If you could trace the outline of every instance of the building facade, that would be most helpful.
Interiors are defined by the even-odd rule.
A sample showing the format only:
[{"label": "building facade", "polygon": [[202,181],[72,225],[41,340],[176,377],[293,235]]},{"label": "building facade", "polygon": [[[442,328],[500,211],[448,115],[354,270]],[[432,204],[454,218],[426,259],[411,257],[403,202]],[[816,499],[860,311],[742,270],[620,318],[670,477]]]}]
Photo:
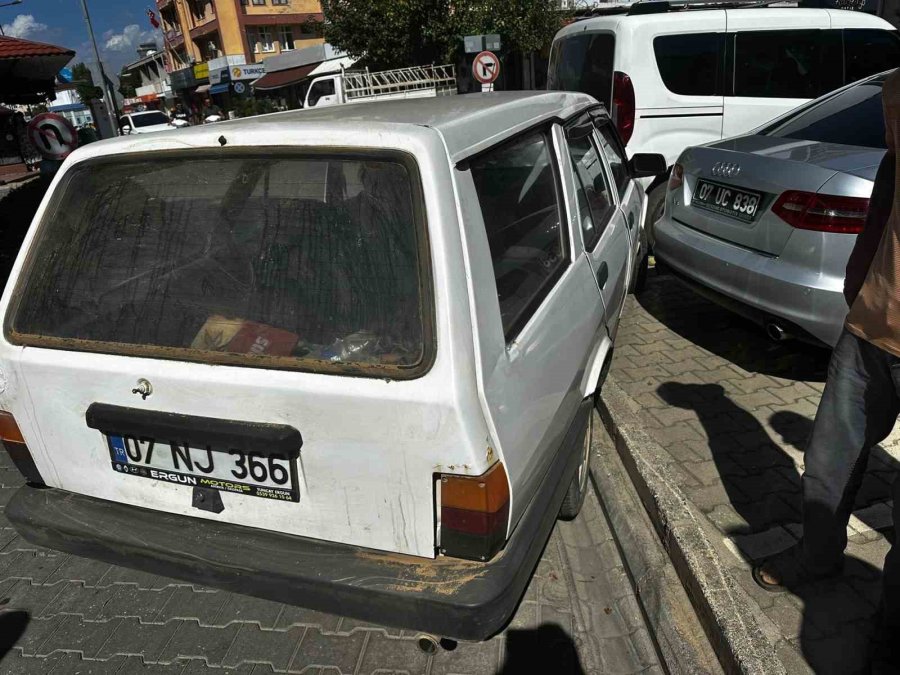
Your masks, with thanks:
[{"label": "building facade", "polygon": [[165,42],[168,70],[175,71],[213,60],[227,57],[226,64],[233,65],[260,63],[269,57],[322,43],[322,39],[313,28],[324,20],[319,0],[157,0]]},{"label": "building facade", "polygon": [[127,73],[131,84],[135,89],[135,97],[124,101],[126,107],[146,106],[152,108],[157,108],[165,104],[166,99],[172,99],[174,95],[171,87],[169,75],[166,68],[166,57],[164,53],[159,51],[155,42],[139,45],[138,51],[138,60],[123,67],[123,73]]},{"label": "building facade", "polygon": [[81,102],[73,85],[69,84],[62,84],[57,86],[56,97],[48,107],[49,111],[62,115],[76,128],[94,124],[94,120],[92,112],[88,106]]}]

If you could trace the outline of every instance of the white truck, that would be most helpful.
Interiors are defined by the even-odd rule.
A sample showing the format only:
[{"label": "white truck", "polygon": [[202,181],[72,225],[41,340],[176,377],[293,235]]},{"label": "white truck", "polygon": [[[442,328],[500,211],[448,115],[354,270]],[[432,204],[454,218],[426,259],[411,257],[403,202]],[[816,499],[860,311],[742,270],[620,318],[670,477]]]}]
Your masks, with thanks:
[{"label": "white truck", "polygon": [[456,94],[457,88],[454,66],[449,64],[434,66],[418,66],[374,72],[364,71],[344,71],[315,78],[309,86],[304,101],[304,108],[313,108],[348,103],[356,103],[369,101],[414,98],[425,98]]}]

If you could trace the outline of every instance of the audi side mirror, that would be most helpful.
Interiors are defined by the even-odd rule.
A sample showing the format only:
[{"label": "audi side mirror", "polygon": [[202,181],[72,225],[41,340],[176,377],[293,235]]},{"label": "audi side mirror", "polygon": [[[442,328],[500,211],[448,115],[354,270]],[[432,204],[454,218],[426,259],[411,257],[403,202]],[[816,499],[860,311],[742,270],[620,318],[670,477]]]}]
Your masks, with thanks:
[{"label": "audi side mirror", "polygon": [[656,153],[635,153],[629,162],[629,168],[633,178],[655,177],[666,172],[668,167],[665,159],[663,155]]}]

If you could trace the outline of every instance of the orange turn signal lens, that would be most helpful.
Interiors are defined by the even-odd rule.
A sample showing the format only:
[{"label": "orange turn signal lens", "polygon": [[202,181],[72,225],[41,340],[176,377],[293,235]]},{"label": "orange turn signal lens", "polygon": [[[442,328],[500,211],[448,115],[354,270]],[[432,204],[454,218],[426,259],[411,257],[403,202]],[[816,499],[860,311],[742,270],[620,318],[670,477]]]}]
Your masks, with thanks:
[{"label": "orange turn signal lens", "polygon": [[15,443],[25,443],[24,439],[12,413],[0,411],[0,440]]},{"label": "orange turn signal lens", "polygon": [[500,510],[509,500],[509,490],[507,477],[502,463],[498,462],[485,473],[479,476],[473,476],[441,474],[441,508],[452,508],[485,513],[494,513]]}]

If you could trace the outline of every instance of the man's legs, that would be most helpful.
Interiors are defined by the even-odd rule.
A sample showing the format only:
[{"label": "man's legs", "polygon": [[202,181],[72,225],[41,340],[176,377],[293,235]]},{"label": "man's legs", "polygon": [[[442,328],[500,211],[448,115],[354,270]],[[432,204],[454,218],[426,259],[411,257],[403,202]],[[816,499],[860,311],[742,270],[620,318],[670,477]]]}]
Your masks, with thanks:
[{"label": "man's legs", "polygon": [[761,586],[772,590],[802,582],[804,578],[826,577],[840,572],[847,541],[846,531],[855,498],[864,474],[870,449],[890,434],[900,410],[900,398],[891,375],[891,365],[900,360],[845,330],[832,354],[826,384],[805,455],[805,471],[802,478],[803,512],[803,536],[799,562],[794,555],[776,557],[754,569],[754,577]]},{"label": "man's legs", "polygon": [[900,402],[890,367],[900,359],[845,331],[832,355],[825,390],[818,409],[813,429],[805,455],[805,471],[802,478],[803,510],[803,566],[812,576],[825,576],[840,571],[847,542],[846,529],[857,493],[865,471],[870,449],[889,435],[900,412]]}]

